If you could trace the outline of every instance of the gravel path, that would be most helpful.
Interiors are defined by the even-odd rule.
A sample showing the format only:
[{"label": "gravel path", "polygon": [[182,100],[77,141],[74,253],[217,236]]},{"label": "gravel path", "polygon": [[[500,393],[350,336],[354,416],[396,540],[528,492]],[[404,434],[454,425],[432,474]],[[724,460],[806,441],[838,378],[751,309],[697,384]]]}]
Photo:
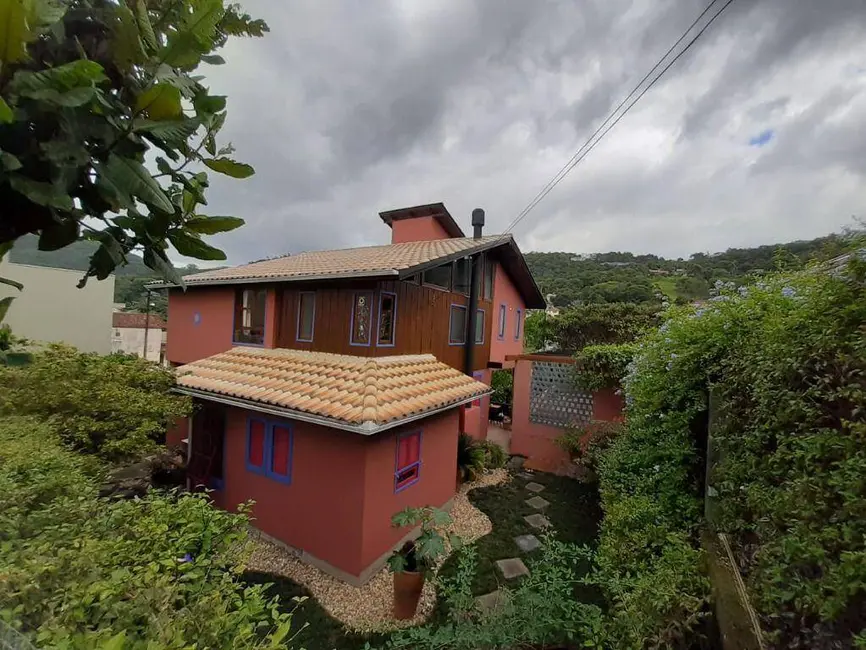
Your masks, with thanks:
[{"label": "gravel path", "polygon": [[[248,564],[248,569],[282,575],[307,587],[319,604],[330,614],[350,628],[360,632],[383,631],[419,624],[429,616],[435,605],[435,589],[430,580],[425,582],[415,618],[405,621],[397,621],[392,618],[393,600],[393,578],[386,566],[360,588],[346,584],[313,567],[303,563],[299,559],[283,548],[264,540],[258,540],[253,554]],[[466,543],[470,543],[487,534],[493,529],[487,516],[471,504],[466,495],[474,488],[500,484],[510,479],[506,469],[498,469],[485,474],[476,481],[462,486],[454,498],[451,511],[452,521],[449,531],[460,535]]]}]

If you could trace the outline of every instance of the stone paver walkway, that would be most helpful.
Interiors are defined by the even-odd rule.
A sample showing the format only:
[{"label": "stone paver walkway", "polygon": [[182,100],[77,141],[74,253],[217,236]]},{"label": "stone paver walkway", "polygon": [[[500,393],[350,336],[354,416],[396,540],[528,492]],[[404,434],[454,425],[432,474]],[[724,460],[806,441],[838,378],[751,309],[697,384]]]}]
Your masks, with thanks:
[{"label": "stone paver walkway", "polygon": [[494,591],[476,598],[476,604],[481,612],[486,613],[502,606],[508,598],[503,592],[496,590]]},{"label": "stone paver walkway", "polygon": [[506,580],[510,580],[520,576],[526,575],[530,574],[528,569],[520,558],[509,558],[496,561],[497,566]]},{"label": "stone paver walkway", "polygon": [[518,477],[527,480],[531,480],[535,477],[534,476],[533,474],[526,471],[524,471],[517,474]]},{"label": "stone paver walkway", "polygon": [[551,523],[544,515],[536,513],[531,515],[525,516],[524,519],[528,524],[534,528],[539,528],[537,529],[545,528],[551,526]]},{"label": "stone paver walkway", "polygon": [[545,490],[545,486],[535,482],[530,482],[525,486],[527,490],[533,492],[538,493]]},{"label": "stone paver walkway", "polygon": [[541,544],[537,537],[531,534],[523,534],[525,535],[520,535],[514,538],[515,543],[519,547],[521,551],[530,552],[540,547]]},{"label": "stone paver walkway", "polygon": [[528,505],[538,510],[544,509],[546,507],[551,503],[543,498],[539,496],[535,496],[525,501]]}]

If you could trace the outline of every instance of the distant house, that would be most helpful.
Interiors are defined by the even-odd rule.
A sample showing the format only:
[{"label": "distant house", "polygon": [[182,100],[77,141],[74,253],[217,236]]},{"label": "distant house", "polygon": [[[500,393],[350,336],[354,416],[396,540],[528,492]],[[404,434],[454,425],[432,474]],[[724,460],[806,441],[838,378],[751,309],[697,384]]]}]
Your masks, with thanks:
[{"label": "distant house", "polygon": [[474,237],[467,237],[441,203],[379,213],[391,232],[390,245],[303,253],[184,277],[186,290],[169,286],[167,360],[178,369],[178,390],[193,397],[200,407],[193,419],[169,432],[168,442],[188,442],[190,482],[211,486],[215,502],[228,509],[253,498],[255,527],[296,551],[307,561],[347,581],[363,584],[408,533],[391,527],[390,517],[405,506],[446,505],[455,493],[458,432],[486,438],[491,372],[508,364],[506,356],[522,352],[525,309],[542,309],[546,305],[511,235],[482,236],[483,214],[473,218]]},{"label": "distant house", "polygon": [[115,312],[112,316],[112,333],[111,346],[112,352],[120,352],[136,355],[161,364],[164,359],[164,341],[167,324],[159,315],[128,312]]},{"label": "distant house", "polygon": [[0,299],[9,296],[15,297],[3,322],[17,335],[39,343],[61,342],[74,346],[82,351],[106,354],[111,352],[111,329],[114,286],[114,275],[99,282],[92,278],[82,290],[76,287],[84,273],[80,271],[13,263],[5,260],[0,262],[0,276],[14,280],[24,285],[24,290],[20,291],[8,285],[0,284]]}]

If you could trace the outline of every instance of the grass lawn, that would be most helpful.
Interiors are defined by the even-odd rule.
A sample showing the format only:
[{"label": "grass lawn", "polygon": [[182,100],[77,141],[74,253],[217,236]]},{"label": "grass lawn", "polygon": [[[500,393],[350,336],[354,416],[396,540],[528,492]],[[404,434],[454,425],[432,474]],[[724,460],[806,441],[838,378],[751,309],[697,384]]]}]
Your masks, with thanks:
[{"label": "grass lawn", "polygon": [[[493,525],[492,532],[475,543],[478,550],[478,568],[472,592],[479,595],[491,592],[505,582],[495,564],[496,560],[519,557],[526,561],[539,551],[526,553],[520,550],[514,541],[514,537],[529,533],[540,538],[541,532],[533,528],[524,520],[524,516],[541,512],[551,521],[558,539],[573,543],[594,545],[602,515],[596,488],[569,478],[534,471],[530,481],[513,475],[508,484],[475,489],[468,494],[469,500],[489,517]],[[535,495],[524,487],[533,481],[546,487],[539,495],[551,503],[542,511],[537,510],[524,502]],[[595,601],[598,597],[586,587],[581,587],[580,599],[586,601]],[[456,569],[456,562],[454,558],[447,560],[441,570],[447,576]],[[516,581],[509,581],[511,587]]]},{"label": "grass lawn", "polygon": [[678,297],[678,293],[676,289],[676,278],[667,277],[665,278],[660,278],[655,280],[653,284],[659,291],[672,301]]},{"label": "grass lawn", "polygon": [[[479,595],[495,590],[503,580],[495,564],[496,560],[520,556],[525,561],[539,552],[523,553],[513,542],[515,536],[530,533],[540,537],[541,533],[530,526],[522,517],[539,512],[524,502],[534,494],[524,488],[529,481],[513,475],[507,484],[474,489],[469,494],[469,500],[489,517],[493,525],[491,533],[475,542],[478,549],[478,570],[472,592]],[[545,485],[545,490],[538,494],[551,503],[542,511],[554,526],[556,536],[563,541],[592,545],[596,540],[601,514],[597,490],[572,479],[534,471],[532,481]],[[298,630],[307,622],[307,627],[294,639],[293,646],[314,650],[359,650],[369,641],[374,647],[387,639],[387,634],[364,635],[349,631],[321,607],[316,600],[311,597],[297,607],[293,620],[293,629]],[[265,573],[247,572],[244,576],[249,583],[273,583],[267,594],[280,596],[285,608],[291,609],[293,596],[311,596],[304,587],[284,577]],[[597,593],[585,586],[576,588],[575,597],[585,602],[600,602]],[[452,556],[440,570],[449,576],[456,568],[456,559]],[[441,620],[445,613],[437,607],[430,621]]]}]

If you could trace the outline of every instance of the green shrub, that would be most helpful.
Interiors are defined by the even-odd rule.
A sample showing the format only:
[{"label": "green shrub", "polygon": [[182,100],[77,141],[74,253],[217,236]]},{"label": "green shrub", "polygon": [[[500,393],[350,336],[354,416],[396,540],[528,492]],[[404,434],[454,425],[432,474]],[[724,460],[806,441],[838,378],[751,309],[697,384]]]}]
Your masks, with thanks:
[{"label": "green shrub", "polygon": [[487,613],[480,613],[475,608],[475,599],[471,591],[472,581],[477,569],[477,552],[474,546],[466,546],[459,552],[457,571],[450,577],[437,579],[439,593],[449,617],[447,621],[432,622],[422,626],[397,630],[381,650],[415,649],[422,650],[445,650],[507,649],[523,647],[557,647],[564,644],[585,643],[584,647],[601,647],[599,634],[601,613],[598,607],[582,603],[575,599],[574,590],[580,583],[580,562],[586,558],[586,551],[578,546],[557,541],[552,535],[545,535],[539,559],[529,562],[530,573],[515,589],[499,588],[505,599],[503,605]]},{"label": "green shrub", "polygon": [[637,349],[635,342],[620,344],[598,345],[587,346],[575,354],[576,359],[574,379],[577,387],[590,392],[608,388],[618,388],[626,374],[628,365],[632,360]]},{"label": "green shrub", "polygon": [[852,648],[866,633],[861,613],[866,605],[866,444],[866,263],[855,258],[843,274],[814,269],[771,277],[751,287],[720,286],[708,306],[670,309],[664,325],[644,338],[625,382],[628,423],[601,460],[600,487],[604,511],[594,579],[603,587],[611,602],[606,628],[612,647],[675,647],[689,642],[702,623],[708,593],[697,537],[701,516],[708,387],[712,385],[720,403],[711,434],[720,461],[710,477],[718,492],[719,528],[729,534],[770,647]]},{"label": "green shrub", "polygon": [[169,422],[191,413],[191,399],[169,393],[175,382],[173,372],[134,356],[81,353],[67,346],[54,346],[34,356],[31,365],[19,368],[0,368],[0,383],[4,388],[0,397],[0,415],[33,415],[45,420],[57,431],[63,442],[74,449],[110,460],[120,460],[152,451],[163,438]]},{"label": "green shrub", "polygon": [[494,442],[487,440],[475,443],[484,451],[484,457],[483,464],[486,469],[498,469],[504,467],[508,461],[508,455],[502,447]]},{"label": "green shrub", "polygon": [[90,471],[91,462],[63,448],[52,428],[31,418],[8,418],[0,423],[0,618],[33,640],[38,647],[92,649],[122,634],[124,649],[175,648],[242,648],[286,647],[278,639],[289,632],[290,616],[276,614],[275,601],[266,601],[261,587],[242,587],[238,577],[247,553],[247,517],[214,509],[205,495],[150,494],[143,499],[116,501],[98,498],[98,479]]},{"label": "green shrub", "polygon": [[513,400],[513,372],[504,370],[493,370],[491,378],[491,386],[493,389],[490,399],[491,403],[502,404],[511,404]]},{"label": "green shrub", "polygon": [[480,473],[484,471],[485,451],[473,437],[466,433],[460,432],[458,440],[457,463],[457,471],[462,481],[473,481]]},{"label": "green shrub", "polygon": [[566,429],[565,433],[554,439],[554,443],[568,453],[575,463],[589,472],[594,476],[597,472],[602,457],[612,444],[614,439],[621,431],[623,426],[620,422],[604,421],[593,421],[587,426],[573,426]]}]

